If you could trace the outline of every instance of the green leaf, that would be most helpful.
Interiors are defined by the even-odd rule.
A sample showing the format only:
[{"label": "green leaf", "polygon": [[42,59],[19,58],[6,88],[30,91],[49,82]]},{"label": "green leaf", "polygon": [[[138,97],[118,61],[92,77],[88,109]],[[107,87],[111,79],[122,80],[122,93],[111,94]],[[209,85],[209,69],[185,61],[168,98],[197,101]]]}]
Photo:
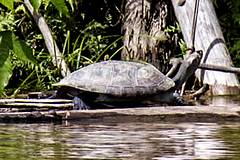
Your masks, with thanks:
[{"label": "green leaf", "polygon": [[74,12],[74,4],[73,0],[69,0],[69,3],[73,12]]},{"label": "green leaf", "polygon": [[10,31],[1,31],[0,34],[0,48],[3,49],[8,49],[9,50],[10,48],[10,51],[13,47],[11,41],[12,43],[12,32]]},{"label": "green leaf", "polygon": [[13,41],[13,50],[15,54],[16,54],[18,58],[24,61],[29,62],[36,64],[37,62],[33,55],[32,49],[28,46],[21,40],[16,38],[16,37],[13,33],[12,43]]},{"label": "green leaf", "polygon": [[0,93],[1,95],[4,91],[4,89],[8,84],[10,77],[11,79],[12,74],[12,70],[11,61],[9,57],[4,61],[2,59],[0,60],[2,63],[2,65],[0,67]]},{"label": "green leaf", "polygon": [[9,56],[9,50],[12,49],[12,33],[9,31],[2,31],[4,32],[0,32],[0,67],[3,66],[5,62]]},{"label": "green leaf", "polygon": [[9,9],[13,11],[14,11],[14,6],[13,8],[14,4],[13,6],[14,0],[0,0],[0,3],[5,6]]},{"label": "green leaf", "polygon": [[65,2],[65,0],[50,0],[53,4],[58,10],[58,11],[68,17],[69,17],[69,12]]},{"label": "green leaf", "polygon": [[33,7],[37,12],[40,6],[41,6],[42,0],[30,0],[31,3]]},{"label": "green leaf", "polygon": [[4,89],[7,85],[10,78],[12,74],[12,70],[11,63],[9,56],[9,52],[12,48],[12,33],[9,31],[2,31],[4,32],[0,32],[0,94],[2,94],[4,90]]},{"label": "green leaf", "polygon": [[42,0],[42,3],[45,9],[46,10],[49,5],[50,1],[51,0]]}]

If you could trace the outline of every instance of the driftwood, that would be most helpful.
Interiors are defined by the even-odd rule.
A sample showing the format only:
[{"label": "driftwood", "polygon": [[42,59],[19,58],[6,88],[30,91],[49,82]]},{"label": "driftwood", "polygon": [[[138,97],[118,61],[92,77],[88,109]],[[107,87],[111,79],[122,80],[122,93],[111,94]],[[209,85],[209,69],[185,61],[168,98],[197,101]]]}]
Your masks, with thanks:
[{"label": "driftwood", "polygon": [[32,122],[51,121],[58,121],[60,122],[72,120],[81,122],[82,123],[118,123],[141,122],[151,122],[149,123],[158,122],[206,122],[216,122],[235,121],[240,122],[240,108],[237,106],[170,106],[166,107],[154,107],[138,108],[116,109],[90,110],[78,110],[62,111],[48,112],[44,111],[32,112],[22,112],[4,113],[0,113],[0,122],[24,122],[28,121]]},{"label": "driftwood", "polygon": [[0,108],[30,108],[47,109],[72,109],[74,105],[72,100],[58,99],[0,99]]},{"label": "driftwood", "polygon": [[225,106],[169,106],[165,107],[155,107],[139,108],[117,109],[100,110],[72,111],[60,111],[55,113],[63,118],[63,120],[79,120],[84,121],[93,120],[101,122],[123,122],[136,121],[163,122],[179,122],[183,121],[187,122],[194,121],[200,122],[200,121],[204,122],[215,121],[225,121],[229,120],[232,121],[237,120],[235,121],[240,121],[240,108],[232,106],[231,107]]},{"label": "driftwood", "polygon": [[34,9],[29,0],[24,0],[24,3],[27,8],[33,17],[43,36],[45,41],[46,46],[49,52],[52,57],[53,61],[53,64],[58,67],[61,71],[62,76],[64,77],[70,73],[70,71],[66,63],[63,58],[63,56],[59,50],[59,49],[54,39],[53,38],[52,34],[49,27],[48,26],[43,16],[42,16],[35,10]]},{"label": "driftwood", "polygon": [[[194,45],[195,45],[196,50],[203,50],[203,54],[202,63],[210,65],[215,65],[227,67],[232,67],[232,62],[227,48],[225,42],[217,17],[215,13],[214,7],[211,0],[200,0],[197,20],[195,41]],[[213,95],[230,94],[238,94],[239,92],[238,85],[239,87],[239,82],[236,75],[232,73],[220,72],[200,69],[196,71],[196,75],[200,81],[201,81],[205,84],[209,84]],[[179,22],[182,32],[185,41],[188,47],[192,47],[192,25],[194,14],[194,7],[197,0],[187,0],[179,6],[178,1],[174,0],[171,0],[174,8],[175,14]]]}]

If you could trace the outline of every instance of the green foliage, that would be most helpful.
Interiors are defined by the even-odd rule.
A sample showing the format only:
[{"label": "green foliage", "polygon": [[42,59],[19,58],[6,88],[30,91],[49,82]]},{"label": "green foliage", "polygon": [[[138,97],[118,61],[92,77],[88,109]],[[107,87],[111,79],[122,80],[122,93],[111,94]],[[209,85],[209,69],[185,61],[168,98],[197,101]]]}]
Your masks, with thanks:
[{"label": "green foliage", "polygon": [[[12,73],[12,67],[10,58],[7,58],[7,59],[3,61],[4,60],[1,60],[0,71],[0,94],[4,93],[4,89],[8,84],[10,77],[11,79]],[[0,56],[1,59],[3,57],[1,56]]]},{"label": "green foliage", "polygon": [[[12,60],[13,64],[13,70],[14,74],[11,78],[9,86],[12,88],[8,89],[9,94],[12,94],[12,96],[16,96],[20,91],[22,93],[32,91],[48,90],[51,88],[51,84],[54,82],[59,81],[59,77],[57,76],[59,72],[58,72],[57,68],[52,65],[52,60],[48,53],[42,52],[38,53],[35,53],[36,58],[39,63],[36,65],[32,63],[25,63],[21,61],[20,61],[14,56]],[[11,89],[16,88],[13,90]]]},{"label": "green foliage", "polygon": [[14,7],[13,3],[14,5],[14,0],[0,0],[0,3],[8,8],[13,11],[14,10],[13,5]]},{"label": "green foliage", "polygon": [[0,94],[2,94],[10,79],[12,75],[12,63],[11,65],[12,59],[12,54],[17,55],[17,57],[23,61],[27,62],[36,63],[36,61],[32,54],[32,49],[28,46],[22,41],[17,38],[13,33],[16,23],[15,23],[13,15],[9,12],[2,12],[0,16],[0,67]]},{"label": "green foliage", "polygon": [[12,32],[4,31],[2,32],[0,32],[0,65],[0,93],[4,92],[3,91],[3,90],[8,83],[9,80],[12,74],[11,69],[11,63],[9,55],[9,52],[12,47],[10,42],[12,41],[11,38],[12,38],[11,33]]},{"label": "green foliage", "polygon": [[[46,7],[48,7],[50,1],[54,6],[55,6],[60,13],[68,17],[69,17],[69,12],[65,2],[65,0],[30,0],[31,3],[33,7],[37,12],[42,4]],[[70,1],[71,3],[72,5],[72,1]]]},{"label": "green foliage", "polygon": [[40,6],[41,6],[42,2],[42,0],[30,0],[31,3],[33,7],[36,11],[38,11]]},{"label": "green foliage", "polygon": [[65,0],[50,0],[54,5],[60,13],[64,14],[65,16],[69,17],[69,12],[67,7],[65,3]]},{"label": "green foliage", "polygon": [[[119,21],[121,1],[91,0],[86,1],[64,0],[30,0],[34,8],[45,17],[54,37],[68,64],[70,69],[73,71],[85,65],[106,59],[119,58],[122,47],[122,39]],[[14,95],[20,92],[34,90],[34,91],[47,90],[51,89],[51,84],[59,80],[61,77],[58,70],[52,65],[52,60],[45,47],[44,40],[35,23],[25,10],[22,0],[15,1],[13,0],[0,0],[0,3],[6,7],[0,6],[0,93],[8,83],[8,87]],[[239,30],[240,26],[240,0],[215,0],[217,11],[226,40],[235,64],[240,66],[240,34]],[[181,32],[179,26],[169,26],[165,31],[172,34]],[[181,41],[179,43],[183,55],[186,48],[185,42]],[[34,48],[32,55],[32,48]]]},{"label": "green foliage", "polygon": [[36,64],[37,64],[37,62],[32,53],[32,51],[30,47],[25,44],[22,40],[19,40],[13,33],[12,37],[13,45],[13,51],[19,59],[26,62],[30,62]]},{"label": "green foliage", "polygon": [[11,54],[12,53],[18,56],[18,58],[22,60],[23,61],[34,63],[36,63],[36,61],[34,57],[32,55],[32,50],[24,43],[16,38],[14,34],[10,31],[3,31],[1,32],[0,33],[0,76],[0,93],[3,93],[4,88],[7,86],[9,80],[12,75]]},{"label": "green foliage", "polygon": [[1,12],[1,9],[0,11],[0,31],[9,31],[7,30],[13,31],[15,26],[14,17],[12,13],[7,12],[5,13]]},{"label": "green foliage", "polygon": [[[69,66],[72,71],[85,65],[94,62],[105,59],[114,58],[121,50],[121,42],[122,36],[119,35],[119,30],[111,26],[118,21],[118,16],[114,16],[114,14],[104,0],[97,1],[89,0],[91,1],[59,0],[30,0],[30,1],[35,9],[37,11],[45,17],[55,39]],[[39,91],[51,89],[51,84],[57,81],[61,78],[59,70],[52,64],[52,59],[45,47],[44,40],[35,23],[32,18],[26,10],[21,0],[15,1],[14,15],[10,13],[4,8],[3,12],[4,16],[0,16],[0,31],[11,31],[11,40],[8,40],[12,45],[6,54],[8,56],[6,60],[2,62],[2,66],[6,66],[2,71],[9,75],[4,77],[8,79],[6,80],[2,78],[6,82],[2,88],[7,85],[7,93],[15,95],[20,92]],[[32,51],[29,50],[29,44],[33,49],[34,56],[32,55]],[[5,6],[10,9],[6,4]]]},{"label": "green foliage", "polygon": [[174,33],[180,33],[181,31],[181,29],[178,23],[177,22],[176,26],[168,26],[165,30],[165,32],[171,33],[169,32]]},{"label": "green foliage", "polygon": [[240,67],[240,31],[239,33],[240,25],[240,1],[238,0],[216,0],[215,3],[217,15],[218,15],[223,32],[233,61],[236,66]]}]

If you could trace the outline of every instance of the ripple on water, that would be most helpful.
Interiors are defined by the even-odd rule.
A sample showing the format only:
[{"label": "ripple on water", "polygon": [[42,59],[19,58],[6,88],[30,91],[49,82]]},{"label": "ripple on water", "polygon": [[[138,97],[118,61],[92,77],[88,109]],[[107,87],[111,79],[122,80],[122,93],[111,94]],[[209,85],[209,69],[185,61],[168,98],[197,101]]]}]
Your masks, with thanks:
[{"label": "ripple on water", "polygon": [[224,159],[224,157],[230,157],[239,156],[240,144],[240,124],[228,124],[206,123],[181,123],[177,124],[147,123],[133,123],[85,124],[73,123],[66,125],[42,124],[0,124],[0,159],[77,159],[81,158],[96,159],[168,159]]}]

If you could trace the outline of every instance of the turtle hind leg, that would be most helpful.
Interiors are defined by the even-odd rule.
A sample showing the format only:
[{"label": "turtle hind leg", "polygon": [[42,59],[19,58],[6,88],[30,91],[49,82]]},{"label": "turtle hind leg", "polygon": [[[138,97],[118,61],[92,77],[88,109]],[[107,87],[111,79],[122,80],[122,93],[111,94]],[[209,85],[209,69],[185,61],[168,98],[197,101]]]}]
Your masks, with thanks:
[{"label": "turtle hind leg", "polygon": [[73,102],[73,109],[76,110],[87,110],[91,108],[80,98],[76,96],[72,97],[74,96],[68,96],[70,95],[66,93],[68,92],[64,92],[64,90],[58,90],[53,93],[55,94],[53,94],[49,97],[47,98],[52,99],[69,99],[71,100],[72,98]]},{"label": "turtle hind leg", "polygon": [[76,110],[87,110],[91,108],[85,103],[84,103],[82,99],[78,97],[74,97],[73,102],[74,104],[73,109]]}]

